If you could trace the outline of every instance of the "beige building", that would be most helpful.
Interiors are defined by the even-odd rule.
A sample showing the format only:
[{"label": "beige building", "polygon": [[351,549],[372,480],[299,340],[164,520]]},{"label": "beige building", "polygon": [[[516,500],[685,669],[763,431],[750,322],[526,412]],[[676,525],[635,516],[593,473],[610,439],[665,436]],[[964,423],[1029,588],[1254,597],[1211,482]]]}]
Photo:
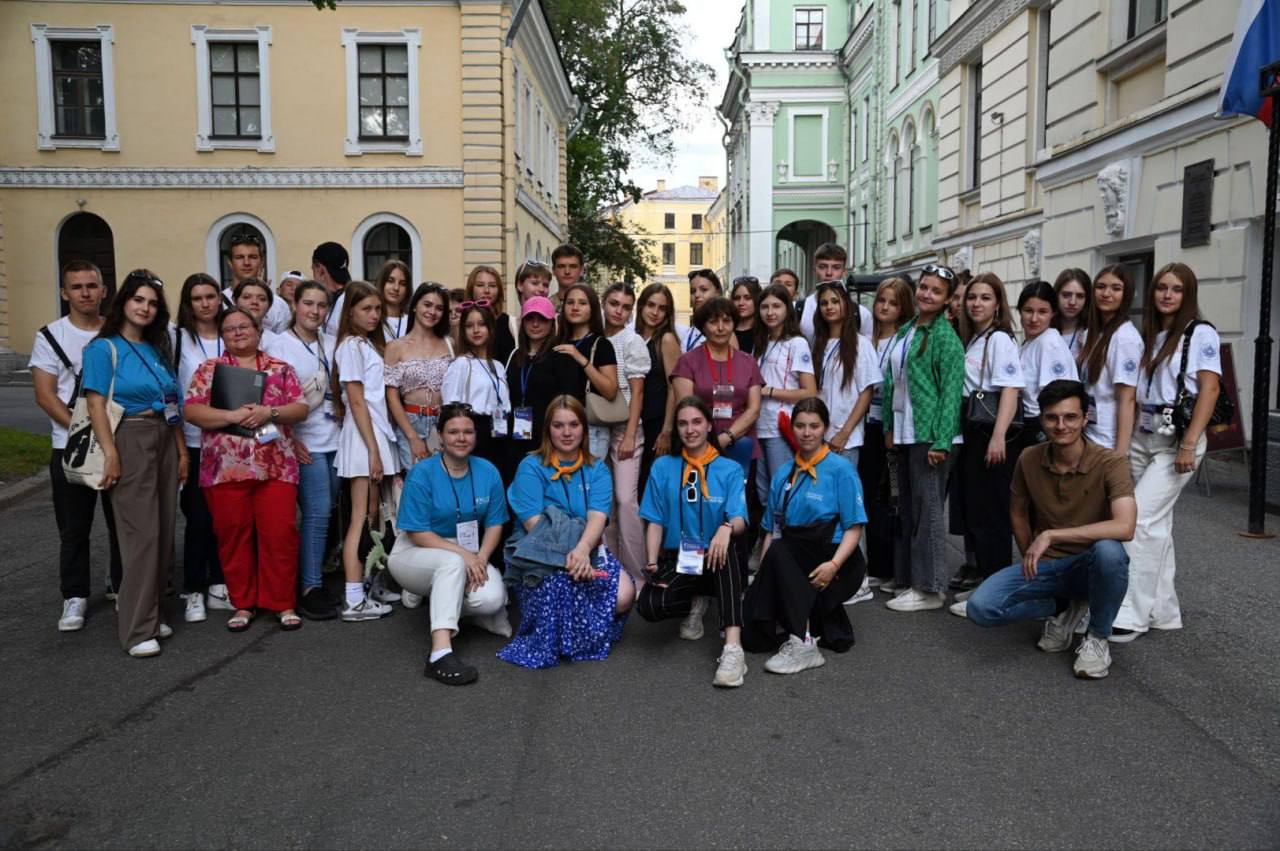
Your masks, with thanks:
[{"label": "beige building", "polygon": [[539,1],[339,3],[337,11],[320,12],[306,2],[47,2],[16,0],[0,4],[0,74],[7,83],[0,97],[7,118],[0,153],[0,346],[26,352],[38,327],[60,315],[56,270],[66,260],[82,256],[100,263],[110,283],[133,267],[148,266],[171,284],[171,302],[183,277],[198,270],[226,277],[223,253],[234,230],[256,229],[266,245],[267,272],[274,280],[289,269],[309,270],[311,249],[327,239],[349,246],[354,277],[368,277],[390,256],[408,261],[415,279],[461,285],[470,266],[487,262],[509,274],[527,257],[547,258],[566,233],[564,145],[578,107]]}]

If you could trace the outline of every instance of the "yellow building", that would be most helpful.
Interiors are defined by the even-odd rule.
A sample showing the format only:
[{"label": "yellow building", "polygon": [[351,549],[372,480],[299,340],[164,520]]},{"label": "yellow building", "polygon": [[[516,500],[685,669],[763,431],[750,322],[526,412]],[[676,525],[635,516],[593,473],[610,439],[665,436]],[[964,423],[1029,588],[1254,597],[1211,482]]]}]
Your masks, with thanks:
[{"label": "yellow building", "polygon": [[382,4],[345,2],[324,13],[305,2],[49,2],[14,0],[0,4],[0,74],[6,126],[0,144],[0,346],[27,351],[38,327],[60,315],[56,270],[69,258],[87,258],[100,264],[110,285],[132,267],[148,266],[170,284],[171,311],[183,277],[198,270],[226,278],[224,251],[232,232],[251,227],[265,242],[267,274],[274,280],[289,269],[309,270],[312,247],[330,239],[349,247],[354,278],[370,277],[384,260],[399,256],[413,268],[413,278],[460,286],[469,267],[487,262],[510,274],[525,258],[547,258],[566,233],[564,147],[577,107],[539,0],[428,0]]}]

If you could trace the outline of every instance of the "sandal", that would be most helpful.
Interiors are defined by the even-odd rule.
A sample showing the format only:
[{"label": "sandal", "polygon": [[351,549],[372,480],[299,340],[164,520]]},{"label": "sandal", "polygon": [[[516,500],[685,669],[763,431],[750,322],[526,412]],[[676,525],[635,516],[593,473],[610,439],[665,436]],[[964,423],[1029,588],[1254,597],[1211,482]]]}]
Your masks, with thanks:
[{"label": "sandal", "polygon": [[425,666],[424,675],[447,685],[463,685],[473,683],[478,677],[478,672],[475,668],[460,661],[453,652],[449,652],[435,662],[428,661]]},{"label": "sandal", "polygon": [[228,631],[237,633],[247,631],[253,618],[253,613],[243,614],[238,610],[227,622],[226,627]]},{"label": "sandal", "polygon": [[281,631],[293,631],[298,629],[302,626],[302,622],[299,616],[292,610],[287,612],[281,612],[278,616]]}]

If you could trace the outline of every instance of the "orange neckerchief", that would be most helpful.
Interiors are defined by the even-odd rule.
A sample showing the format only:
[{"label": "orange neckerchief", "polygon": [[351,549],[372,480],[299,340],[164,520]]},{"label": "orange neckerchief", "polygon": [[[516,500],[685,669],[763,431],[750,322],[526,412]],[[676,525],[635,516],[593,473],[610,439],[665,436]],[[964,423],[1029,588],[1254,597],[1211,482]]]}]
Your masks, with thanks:
[{"label": "orange neckerchief", "polygon": [[794,486],[799,476],[805,473],[810,474],[815,482],[818,480],[817,466],[826,458],[829,452],[829,447],[824,443],[810,462],[805,462],[797,452],[794,461],[794,470],[790,481],[792,486]]},{"label": "orange neckerchief", "polygon": [[682,482],[687,482],[691,470],[696,470],[699,475],[703,497],[709,499],[708,477],[706,469],[719,456],[719,452],[709,443],[704,446],[702,454],[696,457],[691,457],[686,449],[682,451],[682,457],[686,461],[682,476]]},{"label": "orange neckerchief", "polygon": [[586,458],[580,450],[576,461],[567,466],[562,466],[559,458],[553,459],[553,466],[556,471],[551,477],[551,481],[561,480],[559,479],[571,480],[573,474],[583,467]]}]

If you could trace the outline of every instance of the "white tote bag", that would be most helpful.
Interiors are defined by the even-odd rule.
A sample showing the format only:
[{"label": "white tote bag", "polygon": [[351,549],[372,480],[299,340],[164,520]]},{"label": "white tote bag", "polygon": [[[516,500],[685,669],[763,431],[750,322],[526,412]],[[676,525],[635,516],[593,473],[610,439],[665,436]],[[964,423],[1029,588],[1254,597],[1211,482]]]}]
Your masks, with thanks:
[{"label": "white tote bag", "polygon": [[[76,401],[68,430],[68,437],[63,459],[63,469],[68,483],[90,487],[96,490],[102,490],[105,458],[102,448],[93,430],[87,401],[82,387],[77,387]],[[112,378],[106,402],[107,415],[112,434],[116,431],[124,415],[124,408],[113,400],[117,355],[116,347],[108,340],[112,359]]]}]

